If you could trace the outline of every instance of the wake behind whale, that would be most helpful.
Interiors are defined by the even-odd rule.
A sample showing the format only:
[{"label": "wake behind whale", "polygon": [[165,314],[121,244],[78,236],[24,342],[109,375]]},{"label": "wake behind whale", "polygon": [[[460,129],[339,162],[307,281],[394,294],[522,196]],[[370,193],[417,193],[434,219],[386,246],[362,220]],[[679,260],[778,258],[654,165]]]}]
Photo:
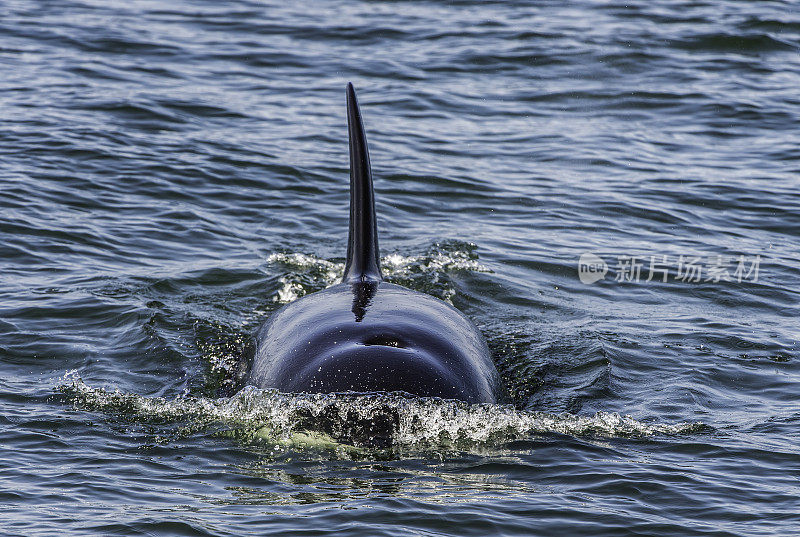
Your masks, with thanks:
[{"label": "wake behind whale", "polygon": [[261,388],[274,388],[284,392],[328,393],[341,392],[402,391],[418,396],[456,399],[471,403],[494,403],[499,399],[499,377],[484,340],[477,328],[455,308],[431,296],[383,281],[380,265],[373,186],[366,137],[353,85],[347,84],[347,103],[350,149],[350,222],[347,255],[343,279],[341,283],[288,304],[273,314],[256,334],[254,353],[246,383]]}]

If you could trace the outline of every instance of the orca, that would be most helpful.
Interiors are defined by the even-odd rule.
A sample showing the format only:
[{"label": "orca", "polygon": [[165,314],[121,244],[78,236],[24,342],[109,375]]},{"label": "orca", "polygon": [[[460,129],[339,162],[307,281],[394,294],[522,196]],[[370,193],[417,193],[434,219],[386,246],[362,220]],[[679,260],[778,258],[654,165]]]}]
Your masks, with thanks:
[{"label": "orca", "polygon": [[484,339],[473,323],[454,307],[434,297],[383,281],[380,264],[373,184],[366,137],[353,85],[349,82],[346,89],[350,156],[350,222],[346,262],[342,282],[303,297],[284,306],[269,317],[256,333],[250,367],[244,383],[258,387],[292,393],[385,392],[405,392],[414,396],[462,400],[468,403],[496,403],[500,397],[499,376]]}]

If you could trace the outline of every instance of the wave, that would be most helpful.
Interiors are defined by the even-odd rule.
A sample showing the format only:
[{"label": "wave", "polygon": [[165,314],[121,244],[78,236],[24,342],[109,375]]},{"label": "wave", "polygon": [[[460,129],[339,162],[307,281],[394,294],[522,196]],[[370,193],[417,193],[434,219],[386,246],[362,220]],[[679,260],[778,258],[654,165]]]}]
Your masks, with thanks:
[{"label": "wave", "polygon": [[607,437],[644,437],[688,434],[708,429],[707,425],[697,422],[684,422],[672,424],[648,423],[612,412],[599,412],[590,416],[517,410],[509,406],[485,404],[469,405],[460,401],[415,397],[402,393],[287,394],[248,386],[231,397],[217,398],[182,396],[172,398],[152,397],[89,386],[74,372],[69,372],[55,389],[66,396],[76,409],[107,413],[132,422],[164,425],[181,424],[180,433],[184,435],[215,428],[250,443],[263,443],[301,448],[333,447],[339,449],[389,449],[403,451],[434,450],[465,450],[498,447],[509,442],[529,439],[536,435],[553,433],[574,436]]},{"label": "wave", "polygon": [[[395,253],[382,257],[381,264],[383,275],[390,282],[404,285],[435,296],[449,302],[455,294],[455,288],[448,282],[444,281],[444,274],[451,271],[492,272],[489,268],[479,262],[476,252],[477,245],[456,241],[435,244],[422,255],[406,256]],[[341,280],[344,269],[344,263],[324,259],[304,253],[272,253],[267,260],[269,264],[281,264],[290,270],[280,278],[281,286],[273,297],[274,301],[283,304],[293,301],[310,292],[334,285]]]}]

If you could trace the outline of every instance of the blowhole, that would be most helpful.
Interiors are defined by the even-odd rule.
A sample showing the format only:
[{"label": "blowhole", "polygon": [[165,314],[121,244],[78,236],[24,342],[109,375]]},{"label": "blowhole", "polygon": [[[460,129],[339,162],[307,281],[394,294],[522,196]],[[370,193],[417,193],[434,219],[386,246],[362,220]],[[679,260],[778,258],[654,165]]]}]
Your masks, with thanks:
[{"label": "blowhole", "polygon": [[381,346],[399,348],[403,348],[406,346],[398,338],[390,336],[384,335],[376,335],[378,336],[373,336],[364,340],[362,344],[369,346]]}]

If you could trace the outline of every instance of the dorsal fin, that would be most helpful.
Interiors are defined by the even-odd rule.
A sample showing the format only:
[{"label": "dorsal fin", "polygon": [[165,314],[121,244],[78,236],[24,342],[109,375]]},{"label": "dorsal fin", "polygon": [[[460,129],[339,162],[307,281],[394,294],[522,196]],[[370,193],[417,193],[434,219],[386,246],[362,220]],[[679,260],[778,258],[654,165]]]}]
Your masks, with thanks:
[{"label": "dorsal fin", "polygon": [[362,121],[353,85],[348,82],[347,89],[347,109],[350,155],[350,220],[347,258],[344,273],[343,282],[350,283],[382,280],[380,266],[373,186],[367,143]]}]

